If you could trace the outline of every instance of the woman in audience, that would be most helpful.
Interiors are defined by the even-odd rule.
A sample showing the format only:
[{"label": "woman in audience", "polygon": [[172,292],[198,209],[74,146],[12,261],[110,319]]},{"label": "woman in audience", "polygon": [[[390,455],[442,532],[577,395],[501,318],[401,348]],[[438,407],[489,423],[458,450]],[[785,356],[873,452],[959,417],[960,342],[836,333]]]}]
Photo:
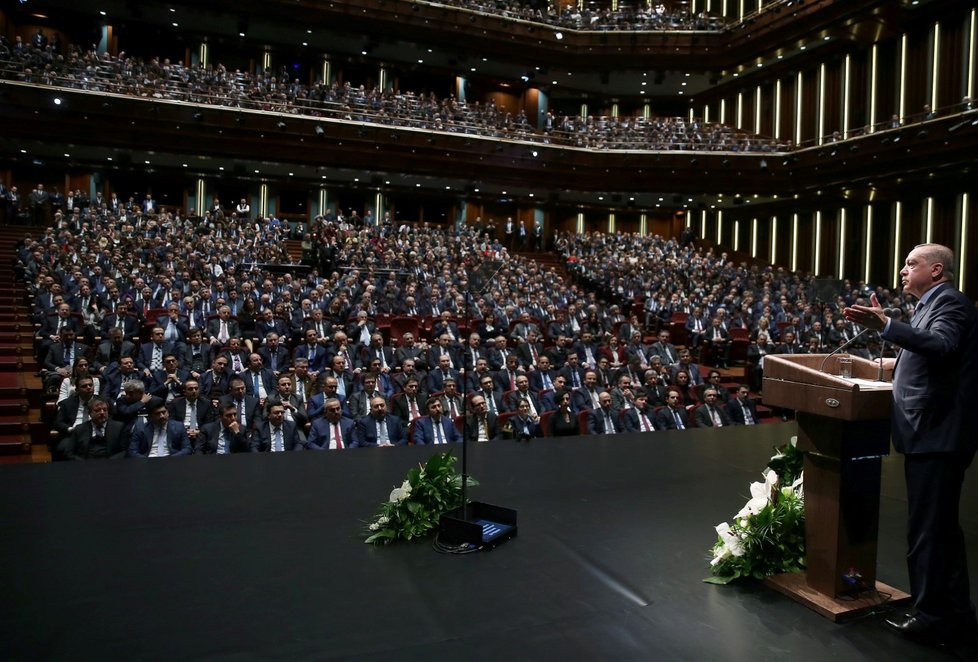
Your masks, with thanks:
[{"label": "woman in audience", "polygon": [[576,436],[580,434],[577,417],[571,410],[571,391],[564,389],[555,394],[555,400],[557,403],[557,410],[550,416],[549,423],[548,435],[552,437],[567,436]]},{"label": "woman in audience", "polygon": [[83,357],[78,357],[74,364],[70,375],[63,378],[59,388],[59,395],[56,404],[59,404],[75,393],[75,385],[79,377],[92,377],[94,386],[94,395],[100,394],[101,378],[91,375],[89,371],[90,366],[87,358]]}]

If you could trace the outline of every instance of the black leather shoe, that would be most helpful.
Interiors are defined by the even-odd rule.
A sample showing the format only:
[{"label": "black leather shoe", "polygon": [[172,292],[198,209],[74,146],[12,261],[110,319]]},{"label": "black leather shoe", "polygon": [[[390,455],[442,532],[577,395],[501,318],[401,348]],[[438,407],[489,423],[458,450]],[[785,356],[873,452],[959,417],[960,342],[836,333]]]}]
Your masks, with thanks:
[{"label": "black leather shoe", "polygon": [[915,616],[901,618],[885,619],[884,624],[892,630],[912,640],[922,643],[939,643],[940,639],[937,629],[933,626],[925,623]]}]

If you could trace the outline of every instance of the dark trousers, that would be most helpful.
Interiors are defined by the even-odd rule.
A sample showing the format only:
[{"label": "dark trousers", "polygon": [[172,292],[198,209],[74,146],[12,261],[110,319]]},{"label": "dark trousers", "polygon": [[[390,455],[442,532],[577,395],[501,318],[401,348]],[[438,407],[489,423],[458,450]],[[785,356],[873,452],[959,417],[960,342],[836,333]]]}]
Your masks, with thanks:
[{"label": "dark trousers", "polygon": [[974,456],[973,452],[960,453],[943,453],[909,454],[905,456],[905,474],[908,493],[908,547],[907,556],[912,596],[919,618],[937,627],[975,629],[975,609],[971,602],[964,537],[959,522],[959,507],[964,475]]}]

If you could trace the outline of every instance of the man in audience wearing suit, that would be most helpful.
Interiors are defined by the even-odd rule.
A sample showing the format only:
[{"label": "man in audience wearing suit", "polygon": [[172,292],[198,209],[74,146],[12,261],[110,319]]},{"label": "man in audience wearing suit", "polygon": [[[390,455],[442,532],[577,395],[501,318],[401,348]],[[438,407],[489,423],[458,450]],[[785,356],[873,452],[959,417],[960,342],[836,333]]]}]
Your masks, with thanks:
[{"label": "man in audience wearing suit", "polygon": [[133,343],[125,339],[122,329],[115,327],[108,329],[108,338],[98,345],[92,367],[92,373],[103,374],[107,366],[118,363],[123,356],[135,357],[137,350]]},{"label": "man in audience wearing suit", "polygon": [[588,434],[615,434],[623,431],[623,427],[620,421],[619,415],[619,411],[612,407],[612,395],[608,392],[604,392],[599,395],[599,407],[591,410],[588,416]]},{"label": "man in audience wearing suit", "polygon": [[309,418],[304,405],[294,390],[292,377],[288,375],[280,375],[276,383],[276,389],[269,394],[266,401],[266,407],[276,404],[283,407],[285,419],[296,423],[300,430],[306,430]]},{"label": "man in audience wearing suit", "polygon": [[697,427],[723,427],[730,426],[732,423],[724,407],[720,401],[719,395],[719,391],[716,387],[710,386],[704,390],[705,403],[696,409],[694,416]]},{"label": "man in audience wearing suit", "polygon": [[78,377],[75,386],[75,392],[58,405],[54,425],[54,429],[63,437],[69,434],[75,427],[88,420],[88,404],[94,396],[94,379],[89,376]]},{"label": "man in audience wearing suit", "polygon": [[355,421],[343,415],[342,405],[337,398],[333,397],[324,400],[324,416],[313,421],[312,427],[306,443],[306,448],[310,450],[335,450],[344,449],[355,445],[358,439]]},{"label": "man in audience wearing suit", "polygon": [[741,384],[738,388],[735,396],[729,399],[727,406],[727,413],[733,425],[754,425],[758,423],[758,417],[756,405],[750,397],[750,392],[749,387],[745,384]]},{"label": "man in audience wearing suit", "polygon": [[198,451],[202,454],[223,454],[256,451],[255,443],[251,435],[240,422],[237,409],[234,404],[221,404],[220,415],[217,421],[205,425],[201,428],[198,440]]},{"label": "man in audience wearing suit", "polygon": [[175,399],[167,404],[171,419],[183,423],[192,444],[196,449],[199,431],[203,426],[216,420],[216,412],[210,401],[206,398],[201,396],[199,381],[189,377],[183,384],[183,397]]},{"label": "man in audience wearing suit", "polygon": [[61,331],[59,341],[50,345],[43,363],[44,384],[46,389],[56,388],[61,382],[63,378],[70,375],[75,362],[78,358],[87,357],[89,346],[75,341],[75,331],[70,327],[65,326]]},{"label": "man in audience wearing suit", "polygon": [[183,424],[169,419],[169,413],[164,402],[157,398],[147,407],[148,419],[146,423],[136,423],[132,435],[127,457],[145,458],[189,455],[194,451]]},{"label": "man in audience wearing suit", "polygon": [[94,459],[116,459],[123,458],[129,445],[129,438],[121,422],[109,419],[109,403],[101,397],[93,396],[87,403],[89,421],[75,427],[58,446],[59,459],[80,461]]},{"label": "man in audience wearing suit", "polygon": [[133,342],[137,339],[139,332],[139,322],[137,316],[128,313],[128,304],[124,301],[116,304],[114,312],[106,315],[102,318],[101,329],[101,336],[105,338],[111,328],[118,328],[122,332],[123,338],[127,341]]},{"label": "man in audience wearing suit", "polygon": [[462,438],[452,420],[443,414],[441,401],[436,397],[430,397],[426,403],[427,416],[419,418],[415,430],[414,439],[416,444],[440,444],[461,442]]},{"label": "man in audience wearing suit", "polygon": [[357,419],[358,432],[355,443],[356,446],[363,447],[371,446],[388,447],[407,444],[408,441],[404,424],[400,418],[388,413],[387,404],[384,398],[379,396],[374,396],[369,401],[370,413]]},{"label": "man in audience wearing suit", "polygon": [[463,435],[467,442],[482,442],[495,440],[498,436],[497,423],[497,416],[488,411],[487,400],[485,396],[477,392],[470,398],[471,411],[465,418]]},{"label": "man in audience wearing suit", "polygon": [[229,384],[229,393],[219,399],[219,404],[223,413],[225,406],[234,406],[237,413],[237,419],[243,430],[250,431],[257,423],[261,413],[259,398],[247,394],[244,381],[238,377],[233,377]]},{"label": "man in audience wearing suit", "polygon": [[624,411],[623,427],[626,432],[649,432],[657,430],[653,408],[649,404],[649,397],[646,392],[641,390],[636,392],[634,400],[634,406]]},{"label": "man in audience wearing suit", "polygon": [[304,450],[306,439],[304,432],[295,421],[287,420],[285,414],[286,410],[282,403],[269,400],[267,404],[267,420],[259,425],[254,435],[259,452],[278,452]]},{"label": "man in audience wearing suit", "polygon": [[685,408],[681,404],[681,395],[679,391],[671,387],[667,389],[666,402],[666,406],[659,411],[658,418],[657,428],[665,430],[686,429],[689,427],[689,423]]},{"label": "man in audience wearing suit", "polygon": [[178,355],[182,367],[186,369],[192,377],[199,379],[212,363],[212,356],[211,345],[203,341],[202,329],[194,328],[189,331],[188,341],[181,349]]}]

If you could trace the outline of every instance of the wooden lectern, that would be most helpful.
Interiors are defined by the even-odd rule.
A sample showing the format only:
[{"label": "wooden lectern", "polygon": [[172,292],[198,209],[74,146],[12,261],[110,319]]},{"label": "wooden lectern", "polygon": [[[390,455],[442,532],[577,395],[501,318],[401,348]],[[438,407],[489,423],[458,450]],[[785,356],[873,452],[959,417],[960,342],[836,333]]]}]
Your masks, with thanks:
[{"label": "wooden lectern", "polygon": [[[889,454],[892,387],[890,381],[878,382],[879,363],[852,356],[852,379],[840,378],[838,356],[810,355],[767,355],[764,361],[763,404],[795,410],[798,427],[798,449],[804,452],[804,480],[807,571],[769,577],[768,584],[835,621],[853,617],[882,603],[879,594],[890,594],[890,603],[910,598],[907,594],[876,581],[876,563],[882,458]],[[886,374],[883,379],[892,380],[892,374]],[[825,360],[824,372],[819,368]]]}]

